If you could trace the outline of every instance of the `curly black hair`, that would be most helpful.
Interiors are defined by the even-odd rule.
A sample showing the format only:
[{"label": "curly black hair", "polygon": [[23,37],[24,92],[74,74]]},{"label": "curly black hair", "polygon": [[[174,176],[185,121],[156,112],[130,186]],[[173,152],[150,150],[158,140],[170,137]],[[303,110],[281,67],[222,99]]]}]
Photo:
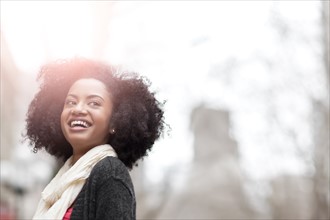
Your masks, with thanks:
[{"label": "curly black hair", "polygon": [[26,132],[23,136],[28,139],[35,152],[43,148],[49,153],[57,158],[68,159],[73,153],[71,146],[64,136],[61,129],[60,118],[66,96],[72,84],[79,79],[84,78],[94,78],[103,82],[112,95],[113,106],[113,111],[110,122],[112,127],[115,128],[115,134],[109,136],[108,142],[115,150],[120,160],[130,169],[137,164],[137,160],[146,156],[151,149],[155,142],[163,132],[165,127],[163,106],[164,102],[159,102],[155,97],[155,93],[150,91],[150,81],[145,77],[133,72],[118,72],[119,68],[113,66],[102,62],[80,57],[74,57],[76,58],[59,60],[44,65],[40,70],[37,79],[40,83],[40,87],[30,104],[28,110],[26,117]]}]

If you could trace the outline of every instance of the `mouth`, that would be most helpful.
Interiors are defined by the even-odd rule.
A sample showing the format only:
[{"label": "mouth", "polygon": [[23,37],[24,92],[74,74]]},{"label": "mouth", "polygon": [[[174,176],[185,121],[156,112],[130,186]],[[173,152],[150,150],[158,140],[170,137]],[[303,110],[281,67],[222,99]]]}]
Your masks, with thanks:
[{"label": "mouth", "polygon": [[68,124],[71,128],[89,128],[91,125],[91,123],[87,121],[78,119],[74,119],[76,120],[70,120]]}]

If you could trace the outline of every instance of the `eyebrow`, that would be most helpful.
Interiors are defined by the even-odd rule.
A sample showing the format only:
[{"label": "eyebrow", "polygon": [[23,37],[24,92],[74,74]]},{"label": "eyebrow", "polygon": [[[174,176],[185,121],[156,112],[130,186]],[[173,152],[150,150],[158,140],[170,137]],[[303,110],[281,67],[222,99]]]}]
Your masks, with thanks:
[{"label": "eyebrow", "polygon": [[[104,98],[101,97],[101,96],[94,94],[89,95],[87,97],[88,99],[95,98],[99,98],[103,100],[104,102]],[[78,96],[74,94],[68,94],[67,97],[70,96],[74,97],[74,98],[78,99]]]}]

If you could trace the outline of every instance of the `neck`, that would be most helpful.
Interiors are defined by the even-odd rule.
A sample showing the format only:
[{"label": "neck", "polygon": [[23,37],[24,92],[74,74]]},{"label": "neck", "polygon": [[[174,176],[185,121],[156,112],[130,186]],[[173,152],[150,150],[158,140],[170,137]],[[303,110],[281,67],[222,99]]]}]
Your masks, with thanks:
[{"label": "neck", "polygon": [[80,143],[76,144],[75,142],[75,144],[71,144],[73,151],[72,159],[71,164],[72,165],[74,165],[83,155],[89,151],[92,147],[90,147],[83,145]]},{"label": "neck", "polygon": [[71,163],[72,167],[84,154],[83,153],[79,153],[73,152]]}]

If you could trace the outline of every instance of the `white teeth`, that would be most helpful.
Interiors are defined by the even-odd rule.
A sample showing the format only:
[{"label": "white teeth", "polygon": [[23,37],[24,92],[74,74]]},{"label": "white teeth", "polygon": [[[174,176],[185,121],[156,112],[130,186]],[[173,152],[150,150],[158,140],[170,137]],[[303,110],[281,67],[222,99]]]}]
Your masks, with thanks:
[{"label": "white teeth", "polygon": [[81,125],[86,128],[88,127],[88,124],[86,122],[82,121],[74,120],[76,121],[72,121],[70,125],[72,127],[76,126],[77,125]]}]

